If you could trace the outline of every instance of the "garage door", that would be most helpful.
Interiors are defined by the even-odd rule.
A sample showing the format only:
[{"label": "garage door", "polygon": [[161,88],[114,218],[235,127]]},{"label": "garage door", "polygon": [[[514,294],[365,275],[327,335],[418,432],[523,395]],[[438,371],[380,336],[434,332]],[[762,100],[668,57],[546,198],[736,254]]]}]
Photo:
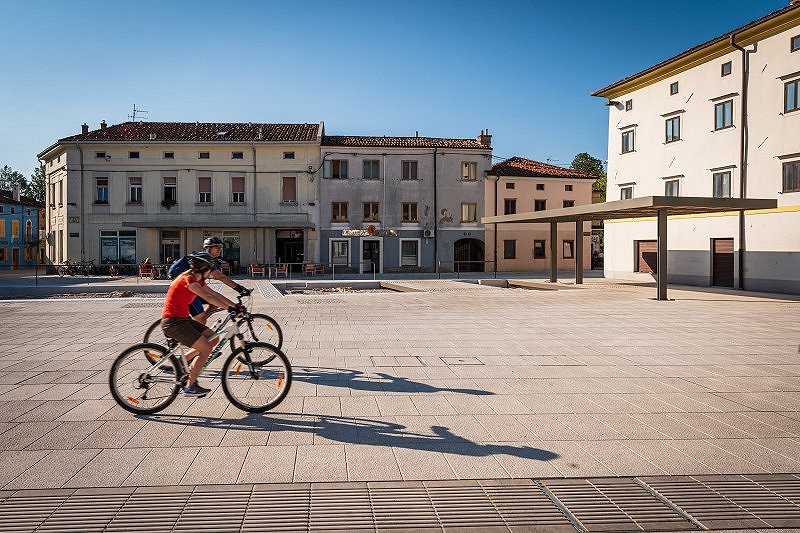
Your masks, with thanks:
[{"label": "garage door", "polygon": [[734,287],[734,240],[729,238],[727,239],[712,239],[712,285],[726,287]]},{"label": "garage door", "polygon": [[657,241],[637,241],[636,246],[636,272],[653,273],[657,273]]}]

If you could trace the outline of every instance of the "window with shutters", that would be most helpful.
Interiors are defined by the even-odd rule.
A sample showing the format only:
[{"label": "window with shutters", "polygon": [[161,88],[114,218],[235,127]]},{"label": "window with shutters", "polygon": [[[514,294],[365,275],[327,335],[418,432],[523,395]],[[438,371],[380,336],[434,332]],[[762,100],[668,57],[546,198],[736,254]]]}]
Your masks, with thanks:
[{"label": "window with shutters", "polygon": [[473,162],[462,162],[462,166],[461,181],[477,181],[477,163]]},{"label": "window with shutters", "polygon": [[245,178],[242,176],[235,176],[231,178],[232,203],[237,204],[245,204]]},{"label": "window with shutters", "polygon": [[129,185],[129,195],[128,202],[131,204],[141,204],[143,195],[142,181],[142,177],[128,177]]},{"label": "window with shutters", "polygon": [[284,176],[282,179],[282,203],[287,204],[297,204],[297,185],[295,176]]},{"label": "window with shutters", "polygon": [[212,203],[212,182],[211,177],[198,177],[198,202],[202,204],[208,204]]},{"label": "window with shutters", "polygon": [[477,203],[461,203],[461,222],[466,223],[477,222]]}]

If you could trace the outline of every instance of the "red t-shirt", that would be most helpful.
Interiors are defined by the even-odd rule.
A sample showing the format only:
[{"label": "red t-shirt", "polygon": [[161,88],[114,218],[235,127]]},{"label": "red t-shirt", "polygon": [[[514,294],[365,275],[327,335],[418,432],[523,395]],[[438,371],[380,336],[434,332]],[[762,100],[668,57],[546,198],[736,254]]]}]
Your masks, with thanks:
[{"label": "red t-shirt", "polygon": [[189,289],[189,284],[195,282],[205,287],[205,280],[196,281],[193,276],[185,275],[180,275],[171,283],[166,296],[161,318],[190,318],[189,306],[198,295]]}]

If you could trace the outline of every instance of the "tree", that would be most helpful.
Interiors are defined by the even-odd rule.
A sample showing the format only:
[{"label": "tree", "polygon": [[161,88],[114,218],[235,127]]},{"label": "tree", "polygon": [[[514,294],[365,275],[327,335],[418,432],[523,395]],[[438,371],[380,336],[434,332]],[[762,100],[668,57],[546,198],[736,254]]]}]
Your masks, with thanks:
[{"label": "tree", "polygon": [[28,187],[27,180],[23,174],[14,170],[7,165],[5,165],[0,171],[0,189],[11,191],[13,187],[19,185],[22,194],[24,194]]},{"label": "tree", "polygon": [[601,190],[601,201],[606,202],[606,181],[607,175],[602,161],[593,157],[587,153],[583,152],[576,155],[571,165],[572,169],[587,173],[596,176],[598,178],[593,184],[593,188]]},{"label": "tree", "polygon": [[45,172],[41,166],[37,166],[34,172],[31,176],[30,181],[24,194],[37,201],[41,202],[45,202],[46,184]]}]

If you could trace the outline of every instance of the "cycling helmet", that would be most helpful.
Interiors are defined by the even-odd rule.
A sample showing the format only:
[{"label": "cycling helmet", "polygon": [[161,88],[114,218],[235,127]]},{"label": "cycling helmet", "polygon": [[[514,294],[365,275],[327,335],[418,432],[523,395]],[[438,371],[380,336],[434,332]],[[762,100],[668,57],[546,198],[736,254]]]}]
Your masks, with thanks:
[{"label": "cycling helmet", "polygon": [[221,238],[215,236],[213,237],[209,237],[204,240],[203,245],[204,249],[205,247],[222,246],[223,242]]},{"label": "cycling helmet", "polygon": [[196,272],[204,272],[211,269],[215,260],[208,252],[197,252],[196,253],[190,254],[188,260],[190,268]]}]

